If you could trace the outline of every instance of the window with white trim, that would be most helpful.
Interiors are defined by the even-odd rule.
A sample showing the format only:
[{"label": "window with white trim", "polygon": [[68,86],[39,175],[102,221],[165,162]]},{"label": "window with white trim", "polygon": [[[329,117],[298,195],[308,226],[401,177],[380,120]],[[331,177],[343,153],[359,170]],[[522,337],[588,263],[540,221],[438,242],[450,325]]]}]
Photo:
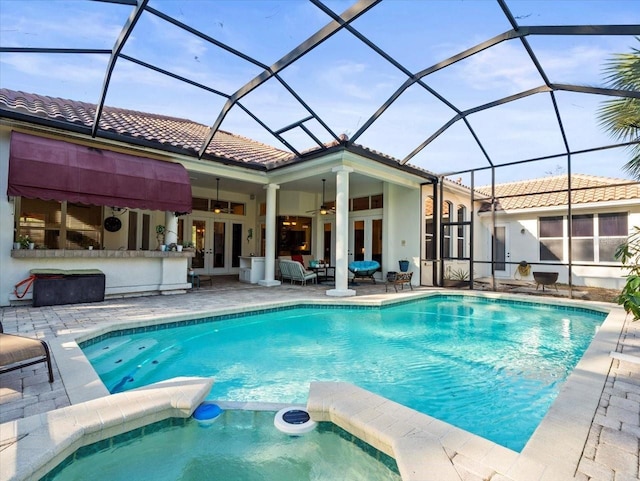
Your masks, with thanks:
[{"label": "window with white trim", "polygon": [[[628,213],[624,212],[616,213],[584,214],[573,215],[571,219],[572,243],[572,262],[603,263],[618,262],[615,258],[615,253],[619,245],[625,242],[628,235]],[[565,216],[539,217],[540,261],[564,261],[564,240],[569,237],[564,228]]]},{"label": "window with white trim", "polygon": [[551,217],[543,217],[539,218],[539,228],[540,258],[541,261],[560,261],[563,257],[563,240],[564,236],[563,227],[563,216],[553,216]]}]

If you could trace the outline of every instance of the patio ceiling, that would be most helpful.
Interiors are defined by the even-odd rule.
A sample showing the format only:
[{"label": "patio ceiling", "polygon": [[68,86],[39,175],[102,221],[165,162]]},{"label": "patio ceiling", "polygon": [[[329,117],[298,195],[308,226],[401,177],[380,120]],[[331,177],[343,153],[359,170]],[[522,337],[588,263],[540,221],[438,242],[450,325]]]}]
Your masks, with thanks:
[{"label": "patio ceiling", "polygon": [[635,1],[594,1],[575,9],[573,0],[418,1],[362,0],[352,3],[341,0],[277,1],[206,1],[133,0],[0,2],[0,66],[0,87],[98,104],[92,135],[101,137],[98,121],[105,105],[190,119],[212,127],[198,151],[200,156],[219,129],[248,137],[304,157],[347,135],[346,145],[357,143],[441,175],[508,165],[534,159],[559,164],[571,152],[588,157],[593,152],[614,152],[622,166],[625,151],[607,137],[597,123],[596,111],[605,98],[640,98],[640,92],[608,89],[602,69],[615,54],[629,52],[640,35],[640,12]]}]

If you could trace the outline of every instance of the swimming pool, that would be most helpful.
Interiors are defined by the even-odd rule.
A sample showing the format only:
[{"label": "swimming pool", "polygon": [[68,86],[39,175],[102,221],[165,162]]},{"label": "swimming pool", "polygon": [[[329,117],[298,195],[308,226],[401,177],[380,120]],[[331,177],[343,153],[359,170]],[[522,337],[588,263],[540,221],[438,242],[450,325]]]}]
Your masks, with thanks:
[{"label": "swimming pool", "polygon": [[436,296],[381,308],[320,306],[278,309],[247,315],[224,316],[183,322],[181,327],[163,325],[111,333],[83,344],[84,351],[107,387],[114,393],[181,375],[213,376],[216,381],[209,399],[294,403],[305,402],[310,381],[346,381],[518,451],[522,449],[557,395],[559,388],[580,358],[607,314],[580,308],[569,308],[517,301],[503,301],[467,296]]},{"label": "swimming pool", "polygon": [[199,481],[203,479],[255,481],[300,481],[348,479],[354,481],[402,481],[393,459],[371,448],[331,423],[320,423],[314,431],[301,437],[292,437],[279,432],[273,425],[274,412],[229,410],[210,426],[202,428],[194,419],[171,419],[81,448],[40,481],[62,481],[96,479],[120,480],[141,479]]}]

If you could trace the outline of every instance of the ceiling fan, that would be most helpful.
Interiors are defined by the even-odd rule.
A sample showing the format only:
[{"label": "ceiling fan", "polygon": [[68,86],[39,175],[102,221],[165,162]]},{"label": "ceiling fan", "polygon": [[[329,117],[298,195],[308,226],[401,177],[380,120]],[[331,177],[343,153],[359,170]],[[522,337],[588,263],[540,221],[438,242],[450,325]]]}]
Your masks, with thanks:
[{"label": "ceiling fan", "polygon": [[322,197],[322,202],[321,206],[317,209],[307,211],[307,213],[320,213],[321,215],[334,214],[335,214],[335,203],[332,207],[328,207],[325,201],[325,187],[326,179],[322,179],[323,184]]},{"label": "ceiling fan", "polygon": [[214,204],[212,209],[215,214],[224,213],[228,213],[229,211],[228,206],[228,202],[220,202],[219,197],[219,188],[220,178],[216,178],[217,185],[216,188],[216,199],[215,204]]}]

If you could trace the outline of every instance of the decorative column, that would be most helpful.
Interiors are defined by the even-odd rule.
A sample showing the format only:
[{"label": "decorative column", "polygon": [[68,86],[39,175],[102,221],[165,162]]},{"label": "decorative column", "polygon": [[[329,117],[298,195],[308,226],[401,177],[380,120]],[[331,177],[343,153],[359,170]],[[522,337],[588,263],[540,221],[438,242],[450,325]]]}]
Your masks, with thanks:
[{"label": "decorative column", "polygon": [[178,219],[173,212],[166,211],[165,214],[165,243],[167,246],[173,243],[177,243]]},{"label": "decorative column", "polygon": [[336,261],[335,270],[335,289],[326,290],[326,294],[329,296],[341,297],[354,296],[356,291],[348,288],[348,242],[349,234],[348,230],[349,194],[349,174],[354,169],[344,166],[340,166],[332,169],[336,174],[336,248],[335,257]]},{"label": "decorative column", "polygon": [[265,279],[257,281],[259,285],[268,287],[280,285],[281,281],[275,279],[276,236],[276,192],[280,186],[275,184],[270,184],[264,187],[267,191],[266,200],[265,237]]}]

